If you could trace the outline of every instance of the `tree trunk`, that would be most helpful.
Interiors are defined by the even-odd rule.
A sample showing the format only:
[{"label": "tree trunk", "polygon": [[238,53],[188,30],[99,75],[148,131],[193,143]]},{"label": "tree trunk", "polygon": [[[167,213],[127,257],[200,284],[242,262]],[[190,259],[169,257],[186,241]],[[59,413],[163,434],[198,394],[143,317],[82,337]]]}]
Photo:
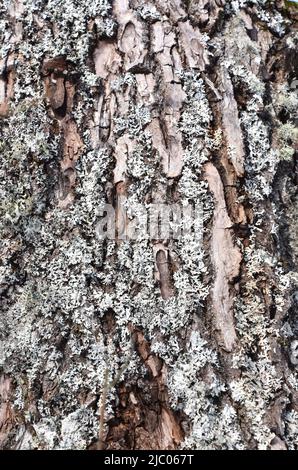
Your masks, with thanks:
[{"label": "tree trunk", "polygon": [[6,449],[292,449],[298,448],[298,382],[297,257],[297,119],[297,6],[296,2],[256,0],[151,0],[65,0],[4,0],[1,6],[0,108],[1,120],[1,240],[0,447]]}]

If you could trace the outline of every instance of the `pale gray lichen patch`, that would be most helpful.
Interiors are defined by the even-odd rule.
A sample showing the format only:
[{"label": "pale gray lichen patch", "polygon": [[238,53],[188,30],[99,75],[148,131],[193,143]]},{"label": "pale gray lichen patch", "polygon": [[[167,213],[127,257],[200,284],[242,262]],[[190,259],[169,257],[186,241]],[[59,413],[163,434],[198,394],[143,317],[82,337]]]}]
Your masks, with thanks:
[{"label": "pale gray lichen patch", "polygon": [[[281,371],[272,356],[279,348],[279,319],[270,318],[270,306],[274,303],[278,315],[285,316],[293,274],[281,267],[268,240],[262,240],[275,175],[281,160],[291,161],[292,153],[289,148],[296,135],[293,121],[277,123],[280,142],[284,148],[272,150],[271,126],[262,116],[263,110],[273,113],[265,95],[272,92],[275,112],[295,116],[297,96],[286,83],[276,90],[270,84],[264,85],[259,66],[266,54],[259,43],[246,36],[243,14],[254,8],[260,24],[270,28],[276,36],[283,36],[286,24],[278,13],[269,14],[264,0],[226,2],[224,13],[227,27],[211,41],[206,33],[194,47],[210,48],[209,52],[225,51],[224,64],[238,100],[237,90],[243,90],[239,116],[246,145],[245,172],[242,198],[252,211],[246,245],[235,239],[244,256],[243,286],[240,282],[234,320],[241,348],[232,357],[234,369],[242,373],[231,382],[225,375],[222,351],[217,351],[206,311],[211,282],[208,246],[214,204],[203,176],[204,163],[217,160],[224,142],[219,124],[215,123],[210,104],[210,91],[221,100],[214,84],[195,68],[185,68],[183,52],[177,49],[176,29],[168,31],[170,16],[161,14],[157,7],[142,3],[137,10],[140,29],[155,28],[156,39],[163,23],[165,27],[165,42],[156,54],[164,54],[155,77],[150,68],[155,52],[146,63],[125,73],[121,64],[125,52],[118,56],[121,74],[110,66],[106,81],[96,74],[90,57],[98,39],[116,44],[117,25],[110,1],[41,1],[25,2],[16,17],[20,27],[13,42],[8,41],[13,24],[7,0],[1,4],[2,59],[13,54],[16,77],[8,118],[3,118],[0,173],[7,183],[1,187],[1,234],[4,240],[1,250],[1,286],[3,297],[1,316],[1,370],[15,378],[13,404],[21,424],[16,431],[16,440],[24,448],[65,449],[85,449],[98,438],[99,413],[106,369],[111,383],[126,365],[119,379],[128,389],[136,387],[140,378],[148,376],[148,372],[131,342],[131,330],[140,329],[151,344],[151,352],[161,359],[172,407],[184,423],[185,438],[181,446],[188,448],[242,449],[248,446],[268,449],[273,433],[267,420],[267,410],[283,387]],[[127,206],[142,204],[149,211],[148,199],[160,196],[163,202],[171,202],[174,196],[184,206],[190,205],[199,208],[201,218],[188,235],[169,242],[167,248],[171,262],[171,283],[175,296],[163,300],[155,277],[156,265],[152,243],[145,234],[134,241],[97,240],[95,228],[105,203],[116,197],[113,182],[117,146],[121,138],[128,149],[123,177],[127,185]],[[63,133],[44,95],[43,61],[62,56],[67,64],[66,77],[75,90],[71,115],[83,140],[84,148],[75,166],[76,178],[73,203],[65,211],[58,207],[56,195],[61,181],[60,168]],[[174,99],[167,108],[176,127],[168,129],[181,137],[182,159],[181,172],[170,178],[161,168],[162,157],[149,127],[163,110],[164,102],[155,102],[152,96],[163,91],[166,72],[183,105],[175,115],[171,106],[178,106]],[[99,96],[118,104],[109,127],[104,118],[105,138],[93,145],[89,119],[97,105]],[[295,448],[297,439],[297,417],[294,409],[287,409],[285,415],[285,439],[289,448]],[[106,407],[107,421],[120,407],[114,386],[109,392]],[[140,80],[148,84],[149,92],[140,91]],[[242,432],[239,422],[251,432],[248,438]],[[295,330],[291,327],[290,339],[296,345]],[[292,49],[296,39],[292,35],[287,41]],[[298,388],[292,376],[287,387]],[[233,147],[228,148],[232,160]]]}]

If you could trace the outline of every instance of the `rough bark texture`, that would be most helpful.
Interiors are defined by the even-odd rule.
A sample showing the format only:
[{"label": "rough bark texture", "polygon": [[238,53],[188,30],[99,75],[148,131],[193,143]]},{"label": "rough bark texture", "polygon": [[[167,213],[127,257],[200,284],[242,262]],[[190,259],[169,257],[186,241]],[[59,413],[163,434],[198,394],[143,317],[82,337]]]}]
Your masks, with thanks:
[{"label": "rough bark texture", "polygon": [[[298,349],[297,230],[297,88],[297,4],[285,1],[245,0],[93,0],[2,0],[0,6],[1,54],[0,58],[1,198],[0,448],[7,449],[296,449],[298,445]],[[177,204],[199,208],[203,224],[174,240],[140,235],[137,240],[122,239],[132,216],[123,217],[118,202],[122,198],[130,208],[141,205],[149,210],[150,203]],[[116,240],[101,240],[95,232],[107,202],[115,207]]]}]

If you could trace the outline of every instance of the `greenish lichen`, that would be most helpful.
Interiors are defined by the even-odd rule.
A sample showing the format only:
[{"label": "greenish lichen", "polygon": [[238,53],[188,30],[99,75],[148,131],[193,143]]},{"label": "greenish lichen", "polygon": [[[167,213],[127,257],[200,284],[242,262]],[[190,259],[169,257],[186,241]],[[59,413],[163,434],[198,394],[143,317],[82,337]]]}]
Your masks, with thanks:
[{"label": "greenish lichen", "polygon": [[[272,95],[275,113],[285,112],[289,122],[277,122],[281,148],[273,151],[269,124],[262,117],[267,89],[259,74],[252,72],[245,58],[250,57],[257,63],[262,63],[260,46],[236,31],[245,30],[238,11],[253,5],[260,22],[267,25],[278,36],[283,36],[286,23],[279,13],[271,14],[262,0],[228,2],[225,8],[228,26],[222,36],[211,43],[205,34],[201,43],[213,50],[228,51],[225,65],[236,90],[240,88],[246,94],[240,117],[247,153],[245,161],[244,200],[254,213],[248,247],[235,240],[242,250],[247,270],[235,310],[235,322],[241,348],[232,355],[233,366],[242,374],[229,385],[222,372],[220,354],[201,332],[204,310],[210,289],[210,264],[206,247],[214,205],[203,175],[204,162],[214,159],[223,141],[221,128],[215,129],[204,78],[196,69],[185,68],[174,77],[175,83],[181,84],[185,95],[181,116],[177,126],[183,141],[183,168],[180,177],[169,179],[161,170],[161,157],[153,146],[153,139],[148,127],[157,114],[154,105],[138,104],[136,72],[122,73],[110,83],[112,93],[126,94],[129,100],[128,108],[116,110],[113,121],[113,139],[94,147],[91,139],[90,120],[102,85],[89,59],[98,39],[114,38],[118,29],[109,0],[25,2],[16,17],[22,29],[22,38],[13,42],[8,41],[13,24],[9,11],[10,1],[1,4],[1,58],[15,53],[16,79],[8,117],[1,121],[1,152],[0,175],[6,182],[1,188],[1,236],[3,240],[0,269],[3,298],[1,315],[0,352],[1,371],[15,377],[14,409],[26,424],[18,427],[15,441],[22,440],[22,448],[67,449],[85,449],[98,438],[99,411],[108,360],[111,381],[120,374],[128,388],[148,373],[131,343],[131,328],[136,327],[142,330],[152,349],[163,361],[168,371],[167,384],[172,408],[186,418],[184,448],[243,449],[248,444],[239,424],[241,416],[258,448],[268,448],[273,434],[266,421],[266,410],[281,387],[281,374],[271,355],[279,335],[279,326],[270,316],[260,285],[268,283],[277,312],[286,312],[288,294],[295,277],[281,267],[274,253],[258,238],[267,221],[266,212],[275,173],[281,159],[292,157],[292,145],[297,137],[294,121],[297,109],[297,95],[286,83]],[[131,207],[141,203],[149,213],[149,200],[161,187],[165,203],[175,195],[184,206],[198,207],[201,218],[187,236],[165,241],[175,268],[171,274],[175,297],[161,298],[151,240],[144,235],[133,241],[98,240],[95,229],[105,203],[115,197],[113,185],[116,143],[124,135],[134,148],[127,153],[126,176],[128,182],[126,206]],[[76,166],[76,181],[73,204],[65,211],[57,205],[63,132],[44,97],[43,60],[62,56],[68,61],[67,77],[76,90],[71,114],[84,140],[84,148]],[[286,414],[285,438],[289,448],[295,448],[297,439],[297,416],[291,408]],[[138,11],[138,18],[149,26],[163,19],[157,8],[144,5]],[[113,415],[117,396],[114,386],[108,395],[106,415],[109,420]],[[105,323],[108,312],[113,312],[112,330],[107,332]],[[32,424],[35,434],[25,429],[28,423]],[[298,387],[293,377],[289,386]]]}]

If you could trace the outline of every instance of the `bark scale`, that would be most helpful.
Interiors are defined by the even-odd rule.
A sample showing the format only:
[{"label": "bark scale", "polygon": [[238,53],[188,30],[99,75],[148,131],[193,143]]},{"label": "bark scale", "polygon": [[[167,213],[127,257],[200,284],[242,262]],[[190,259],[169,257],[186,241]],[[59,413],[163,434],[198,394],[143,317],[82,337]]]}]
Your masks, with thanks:
[{"label": "bark scale", "polygon": [[[297,70],[297,7],[294,2],[255,0],[168,0],[154,0],[38,1],[4,0],[1,6],[0,108],[1,150],[1,217],[0,446],[4,449],[296,449],[298,440],[298,410],[297,233]],[[179,231],[176,237],[151,236],[141,230],[136,240],[122,237],[137,214],[139,226],[153,204],[175,205],[171,229]],[[108,203],[115,209],[115,239],[101,239],[96,231]],[[177,214],[185,207],[196,208],[200,216],[191,230],[186,230]],[[128,211],[124,218],[119,202],[124,200]]]}]

